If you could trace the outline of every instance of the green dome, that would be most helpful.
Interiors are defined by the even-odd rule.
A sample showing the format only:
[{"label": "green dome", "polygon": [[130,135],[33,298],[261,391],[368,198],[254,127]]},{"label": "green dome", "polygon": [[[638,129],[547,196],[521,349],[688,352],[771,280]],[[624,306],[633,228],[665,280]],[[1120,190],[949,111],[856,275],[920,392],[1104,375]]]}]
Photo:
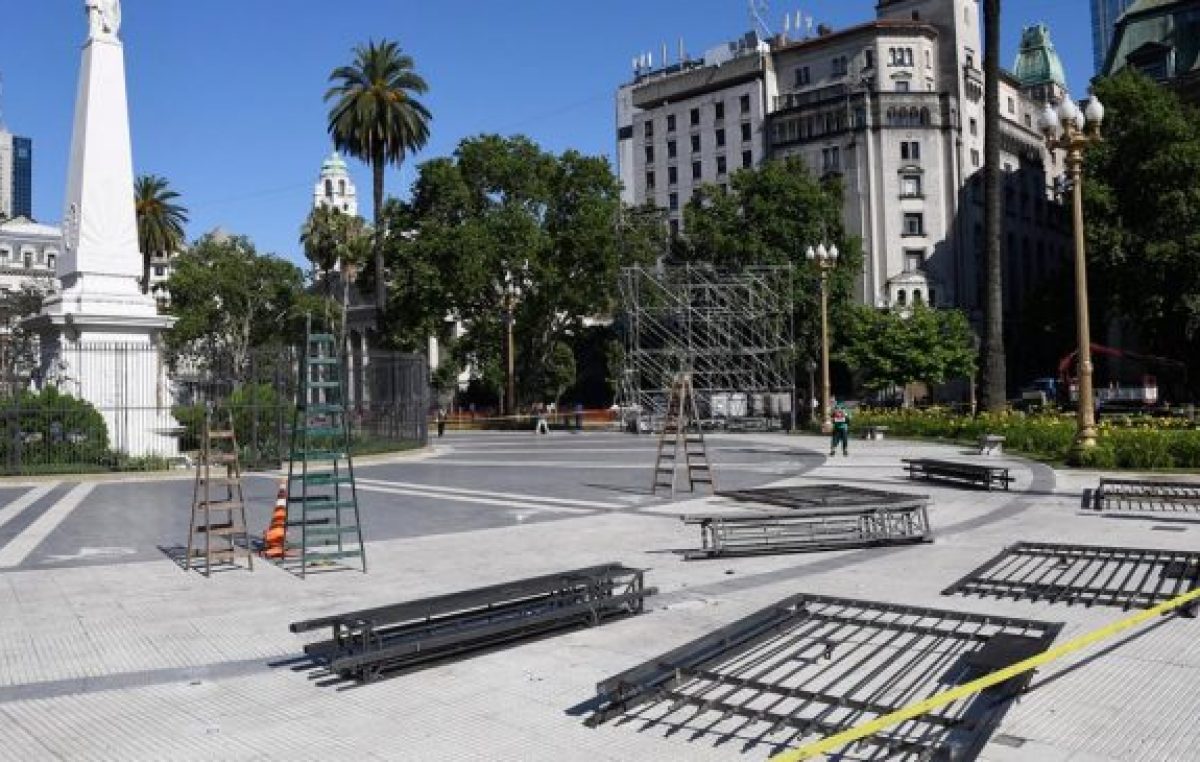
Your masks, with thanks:
[{"label": "green dome", "polygon": [[342,158],[339,153],[335,150],[325,161],[322,165],[321,172],[322,175],[329,174],[335,174],[346,173],[348,170],[346,162]]},{"label": "green dome", "polygon": [[1024,29],[1014,70],[1014,74],[1023,87],[1052,83],[1066,87],[1066,80],[1062,63],[1051,41],[1048,28],[1044,25],[1038,24]]}]

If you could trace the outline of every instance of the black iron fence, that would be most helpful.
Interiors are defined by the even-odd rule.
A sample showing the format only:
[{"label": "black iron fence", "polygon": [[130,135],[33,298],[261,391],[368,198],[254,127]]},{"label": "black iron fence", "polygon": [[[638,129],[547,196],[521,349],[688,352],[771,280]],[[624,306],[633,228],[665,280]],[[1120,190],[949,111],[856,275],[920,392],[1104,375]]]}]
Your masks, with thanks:
[{"label": "black iron fence", "polygon": [[[206,411],[210,411],[217,426],[234,426],[244,468],[275,468],[288,457],[300,367],[299,349],[291,347],[258,348],[241,357],[186,355],[169,356],[145,345],[76,345],[34,371],[20,374],[10,366],[0,376],[0,474],[162,469],[191,464],[200,445]],[[427,442],[427,416],[430,404],[427,364],[422,356],[402,353],[378,352],[348,358],[345,389],[355,455],[419,447]]]}]

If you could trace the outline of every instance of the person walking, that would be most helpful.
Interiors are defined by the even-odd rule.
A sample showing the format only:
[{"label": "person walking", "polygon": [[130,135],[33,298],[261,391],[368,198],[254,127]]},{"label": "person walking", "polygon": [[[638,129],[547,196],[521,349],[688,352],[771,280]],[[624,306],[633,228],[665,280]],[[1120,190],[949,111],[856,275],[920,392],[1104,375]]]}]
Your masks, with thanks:
[{"label": "person walking", "polygon": [[576,433],[583,431],[584,408],[581,402],[576,402],[574,406],[575,426]]},{"label": "person walking", "polygon": [[848,457],[848,447],[850,416],[849,411],[839,402],[836,403],[831,415],[831,419],[833,426],[830,450],[830,456],[835,455],[837,447],[840,441],[844,457]]},{"label": "person walking", "polygon": [[437,435],[439,439],[444,436],[447,420],[447,412],[445,407],[439,407],[437,414]]},{"label": "person walking", "polygon": [[549,434],[549,428],[547,420],[547,410],[545,404],[539,403],[537,410],[537,415],[535,431],[535,435],[540,434]]}]

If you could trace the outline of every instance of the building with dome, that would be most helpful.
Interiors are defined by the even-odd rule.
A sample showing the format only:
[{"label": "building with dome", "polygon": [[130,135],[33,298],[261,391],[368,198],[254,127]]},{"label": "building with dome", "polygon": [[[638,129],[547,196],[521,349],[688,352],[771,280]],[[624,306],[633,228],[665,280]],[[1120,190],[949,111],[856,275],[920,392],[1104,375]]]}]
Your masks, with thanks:
[{"label": "building with dome", "polygon": [[1104,76],[1111,76],[1127,68],[1132,68],[1178,92],[1182,98],[1200,106],[1200,0],[1136,0],[1119,19],[1103,71]]},{"label": "building with dome", "polygon": [[334,208],[348,215],[358,216],[357,192],[346,163],[336,150],[322,164],[318,181],[314,190],[313,208],[327,207]]},{"label": "building with dome", "polygon": [[[653,69],[639,59],[633,80],[617,89],[618,164],[626,203],[661,207],[673,232],[682,232],[683,211],[699,184],[728,185],[733,172],[773,158],[800,156],[815,176],[841,179],[844,228],[863,243],[864,265],[854,287],[859,302],[883,308],[922,303],[962,309],[979,322],[984,306],[983,160],[985,137],[982,21],[978,0],[877,0],[875,18],[838,30],[819,25],[815,33],[778,34],[766,40],[753,32],[736,41]],[[1046,101],[1065,92],[1063,67],[1045,26],[1026,28],[1012,73],[1002,73],[1000,89],[1005,314],[1015,320],[1025,296],[1045,278],[1068,263],[1069,226],[1055,195],[1055,178],[1063,173],[1062,158],[1048,150],[1036,122]]]}]

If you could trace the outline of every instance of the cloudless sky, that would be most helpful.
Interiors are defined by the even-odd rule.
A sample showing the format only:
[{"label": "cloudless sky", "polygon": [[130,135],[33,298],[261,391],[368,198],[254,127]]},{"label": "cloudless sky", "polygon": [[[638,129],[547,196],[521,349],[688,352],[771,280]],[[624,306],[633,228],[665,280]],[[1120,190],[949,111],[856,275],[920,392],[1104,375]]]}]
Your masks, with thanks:
[{"label": "cloudless sky", "polygon": [[[632,57],[652,50],[657,65],[665,41],[674,61],[680,36],[692,57],[749,29],[746,0],[337,0],[123,0],[123,24],[136,172],[166,175],[190,211],[189,240],[217,226],[252,237],[260,248],[302,262],[297,231],[309,209],[320,164],[330,150],[323,97],[329,72],[350,60],[353,46],[369,38],[397,39],[432,87],[424,102],[434,114],[429,145],[387,176],[388,194],[407,196],[419,161],[451,153],[461,138],[485,132],[525,133],[548,150],[614,155],[615,89],[629,78]],[[34,215],[52,223],[61,217],[80,51],[87,32],[82,0],[5,0],[0,39],[0,72],[4,75],[3,115],[10,131],[34,139]],[[1091,76],[1090,10],[1088,0],[1003,0],[1003,66],[1012,67],[1022,25],[1048,23],[1074,94],[1082,95]],[[875,0],[772,0],[765,19],[778,32],[784,12],[800,10],[837,29],[875,17]],[[363,216],[371,215],[369,171],[351,161]]]}]

